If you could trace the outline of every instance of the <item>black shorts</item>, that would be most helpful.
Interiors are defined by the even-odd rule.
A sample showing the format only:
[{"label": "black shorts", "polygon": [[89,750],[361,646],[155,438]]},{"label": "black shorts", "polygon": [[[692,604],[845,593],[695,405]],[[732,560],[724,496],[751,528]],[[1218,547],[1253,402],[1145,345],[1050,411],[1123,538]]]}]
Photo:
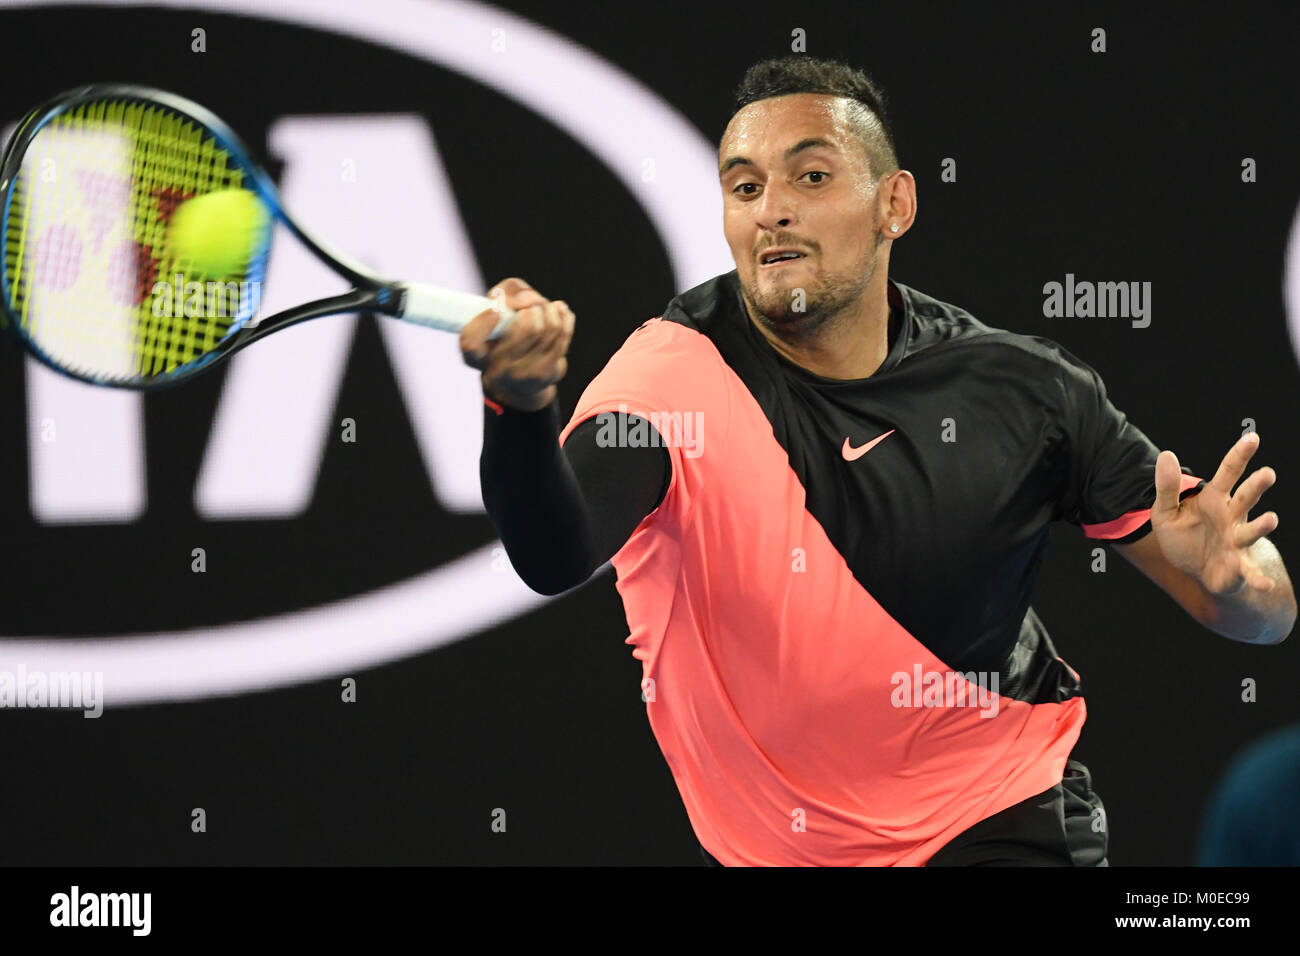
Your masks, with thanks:
[{"label": "black shorts", "polygon": [[[1055,866],[1078,867],[1107,866],[1107,822],[1101,800],[1092,789],[1090,771],[1081,763],[1072,759],[1067,761],[1063,780],[1052,788],[992,815],[957,835],[930,858],[925,866]],[[700,850],[707,865],[721,866],[701,845]]]}]

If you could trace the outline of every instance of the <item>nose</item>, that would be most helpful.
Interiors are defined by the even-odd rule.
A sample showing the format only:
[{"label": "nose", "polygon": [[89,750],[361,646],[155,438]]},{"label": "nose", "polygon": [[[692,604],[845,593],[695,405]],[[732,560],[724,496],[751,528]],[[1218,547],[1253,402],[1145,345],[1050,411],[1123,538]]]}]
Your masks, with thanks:
[{"label": "nose", "polygon": [[771,230],[788,228],[796,219],[795,199],[792,191],[786,188],[784,183],[777,181],[768,184],[756,205],[756,221],[760,227]]}]

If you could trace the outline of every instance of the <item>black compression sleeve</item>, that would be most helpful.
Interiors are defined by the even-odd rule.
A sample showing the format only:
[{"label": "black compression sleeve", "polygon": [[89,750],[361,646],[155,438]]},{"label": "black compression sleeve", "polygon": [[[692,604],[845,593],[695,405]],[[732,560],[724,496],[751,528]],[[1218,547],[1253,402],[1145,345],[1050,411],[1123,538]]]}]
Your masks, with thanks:
[{"label": "black compression sleeve", "polygon": [[507,407],[500,415],[485,407],[484,440],[479,472],[485,506],[517,573],[534,591],[554,595],[582,583],[623,546],[641,520],[661,503],[671,477],[671,458],[662,444],[637,447],[600,447],[596,439],[600,428],[594,416],[577,425],[561,448],[558,442],[560,423],[556,401],[536,412],[524,412]]}]

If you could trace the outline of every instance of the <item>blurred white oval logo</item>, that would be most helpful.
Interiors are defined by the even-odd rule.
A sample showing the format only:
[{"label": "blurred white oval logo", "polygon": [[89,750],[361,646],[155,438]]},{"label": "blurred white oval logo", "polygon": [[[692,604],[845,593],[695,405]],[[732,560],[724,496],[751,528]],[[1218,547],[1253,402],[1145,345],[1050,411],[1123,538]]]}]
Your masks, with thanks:
[{"label": "blurred white oval logo", "polygon": [[[320,4],[314,0],[199,0],[152,5],[238,14],[327,31],[386,48],[462,73],[541,114],[598,156],[641,204],[666,247],[678,290],[734,268],[721,232],[714,149],[693,126],[649,90],[598,56],[509,12],[478,3],[372,0],[365,5]],[[400,659],[480,632],[550,600],[529,590],[511,570],[498,541],[401,582],[337,602],[227,625],[99,638],[18,638],[0,641],[0,669],[101,673],[107,707],[242,693],[312,680]],[[270,147],[286,164],[281,186],[286,205],[316,232],[378,250],[387,273],[470,290],[484,286],[430,132],[418,116],[284,117],[269,130]],[[355,318],[312,322],[270,337],[231,361],[195,491],[195,512],[207,519],[296,516],[310,500]],[[136,519],[145,508],[142,396],[72,383],[29,360],[27,379],[32,512],[43,523],[120,523]],[[386,320],[381,331],[440,505],[452,512],[482,512],[477,475],[482,415],[476,375],[461,363],[454,338]],[[267,280],[266,315],[339,282],[292,240],[278,236]],[[320,158],[344,152],[355,169],[379,169],[348,205],[318,200],[323,178],[348,174]],[[377,220],[367,210],[403,208],[403,221],[422,224],[418,236]],[[40,431],[52,420],[79,431],[43,443]],[[131,0],[79,0],[78,6],[133,7]],[[378,193],[402,183],[400,202]],[[68,4],[40,1],[9,6],[58,7]],[[300,371],[287,382],[285,354]]]}]

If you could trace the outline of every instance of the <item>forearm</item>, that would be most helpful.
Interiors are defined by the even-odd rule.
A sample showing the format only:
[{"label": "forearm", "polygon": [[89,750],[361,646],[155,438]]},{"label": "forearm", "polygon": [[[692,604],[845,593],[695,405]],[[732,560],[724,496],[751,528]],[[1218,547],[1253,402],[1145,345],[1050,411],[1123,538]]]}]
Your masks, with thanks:
[{"label": "forearm", "polygon": [[558,441],[560,415],[554,402],[533,413],[507,408],[499,415],[485,408],[484,445],[479,469],[485,505],[516,571],[530,588],[544,594],[556,594],[582,583],[621,548],[640,522],[661,503],[671,477],[671,461],[663,446],[605,447],[597,417],[590,418],[573,429],[563,447]]},{"label": "forearm", "polygon": [[1225,637],[1245,643],[1260,644],[1278,644],[1289,635],[1296,621],[1297,605],[1293,587],[1276,547],[1266,538],[1261,538],[1251,548],[1251,556],[1261,570],[1276,583],[1269,591],[1263,591],[1245,585],[1233,596],[1216,596],[1204,591],[1199,610],[1191,612],[1205,627]]},{"label": "forearm", "polygon": [[485,506],[517,573],[531,589],[546,594],[557,594],[586,580],[595,568],[589,518],[581,488],[558,443],[559,413],[554,400],[535,412],[506,408],[500,415],[485,407],[484,441],[480,464],[480,477]]}]

